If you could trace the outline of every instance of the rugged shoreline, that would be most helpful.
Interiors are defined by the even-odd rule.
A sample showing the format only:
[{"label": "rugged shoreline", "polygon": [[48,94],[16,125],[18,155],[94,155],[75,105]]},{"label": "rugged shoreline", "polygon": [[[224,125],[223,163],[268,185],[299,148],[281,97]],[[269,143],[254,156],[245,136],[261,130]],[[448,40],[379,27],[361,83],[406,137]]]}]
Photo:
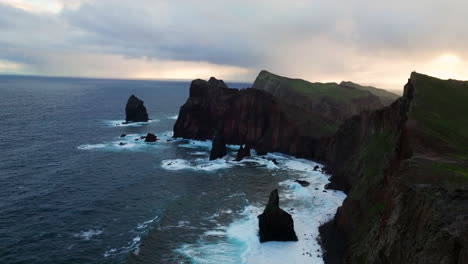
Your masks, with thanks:
[{"label": "rugged shoreline", "polygon": [[[465,149],[455,149],[446,143],[454,137],[438,139],[432,131],[447,130],[443,122],[433,124],[426,120],[424,114],[427,110],[435,115],[444,114],[437,105],[448,103],[429,93],[437,93],[437,87],[444,85],[453,90],[454,95],[462,98],[467,94],[457,86],[465,86],[464,82],[444,81],[416,73],[412,73],[402,97],[387,107],[373,111],[365,111],[344,121],[334,134],[316,130],[318,121],[328,122],[324,119],[308,119],[309,110],[289,104],[268,92],[257,89],[234,90],[197,80],[192,83],[189,100],[182,108],[174,128],[174,136],[195,139],[210,139],[216,129],[222,131],[228,144],[248,144],[260,153],[278,152],[318,161],[326,165],[331,175],[329,188],[345,191],[348,195],[333,221],[321,227],[322,244],[328,253],[325,258],[326,263],[430,263],[462,263],[468,259],[468,207],[468,189],[463,174],[467,166],[465,159],[452,159],[453,155],[463,157],[467,153]],[[461,128],[455,138],[466,144],[466,135]],[[441,105],[447,109],[461,105]],[[454,122],[464,122],[463,115]],[[339,245],[332,242],[340,239]]]}]

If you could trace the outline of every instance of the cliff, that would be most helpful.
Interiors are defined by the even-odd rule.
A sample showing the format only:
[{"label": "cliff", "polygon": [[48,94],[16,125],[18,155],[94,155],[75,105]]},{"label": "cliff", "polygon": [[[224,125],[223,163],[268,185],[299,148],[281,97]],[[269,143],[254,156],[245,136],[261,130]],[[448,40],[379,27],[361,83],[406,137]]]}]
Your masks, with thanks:
[{"label": "cliff", "polygon": [[344,81],[339,84],[342,87],[352,88],[367,91],[378,97],[383,105],[386,106],[390,105],[392,103],[397,100],[400,96],[387,90],[378,88],[371,86],[363,86],[352,82],[346,81]]},{"label": "cliff", "polygon": [[[322,159],[333,173],[330,187],[344,190],[349,194],[332,222],[322,227],[321,231],[327,253],[325,259],[327,263],[468,263],[468,123],[465,115],[468,111],[468,82],[463,82],[451,80],[445,81],[413,72],[405,88],[404,96],[385,109],[373,112],[366,112],[345,122],[334,136],[321,142],[316,151],[316,157]],[[326,241],[332,237],[337,240],[337,235],[345,242],[341,247],[333,246],[333,241]]]},{"label": "cliff", "polygon": [[[191,83],[190,90],[190,95],[186,103],[181,107],[178,119],[174,127],[174,136],[202,140],[211,139],[216,129],[222,130],[227,144],[247,144],[260,153],[271,152],[281,152],[302,157],[311,157],[318,141],[323,138],[332,136],[337,130],[341,123],[352,115],[364,110],[378,109],[383,107],[378,98],[370,93],[356,89],[343,88],[335,84],[333,85],[306,82],[306,81],[286,78],[262,71],[257,78],[252,88],[239,90],[227,88],[224,82],[212,78],[207,82],[203,80],[196,80]],[[345,94],[347,98],[341,98],[338,94]]]},{"label": "cliff", "polygon": [[314,115],[313,120],[320,123],[325,135],[331,135],[336,131],[343,121],[365,110],[374,110],[382,108],[384,106],[381,102],[380,98],[369,91],[349,86],[340,85],[336,83],[313,83],[300,79],[293,79],[281,76],[265,71],[261,71],[253,84],[252,88],[265,91],[275,96],[278,100],[287,104],[296,106],[308,112],[309,115]]},{"label": "cliff", "polygon": [[326,263],[468,263],[468,118],[468,82],[449,80],[444,81],[413,72],[405,87],[404,95],[383,109],[377,96],[365,91],[345,85],[308,83],[302,80],[285,78],[263,71],[255,82],[253,88],[240,90],[227,88],[215,79],[208,82],[201,80],[193,81],[190,88],[190,97],[180,110],[179,117],[174,128],[174,136],[195,139],[211,139],[216,130],[222,131],[227,144],[249,145],[259,153],[280,152],[317,160],[325,164],[332,175],[329,188],[344,190],[348,195],[333,221],[321,227],[322,242],[326,251],[325,258]]},{"label": "cliff", "polygon": [[301,109],[293,106],[289,107],[282,104],[272,95],[258,89],[231,89],[220,86],[214,85],[215,81],[207,82],[203,80],[194,80],[190,87],[190,95],[186,103],[181,107],[178,118],[174,127],[174,137],[179,137],[202,140],[212,139],[215,131],[219,129],[223,133],[226,144],[248,145],[260,152],[281,152],[304,156],[310,155],[310,148],[307,144],[313,144],[314,138],[308,136],[309,132],[319,128],[319,124],[310,121],[301,117]]}]

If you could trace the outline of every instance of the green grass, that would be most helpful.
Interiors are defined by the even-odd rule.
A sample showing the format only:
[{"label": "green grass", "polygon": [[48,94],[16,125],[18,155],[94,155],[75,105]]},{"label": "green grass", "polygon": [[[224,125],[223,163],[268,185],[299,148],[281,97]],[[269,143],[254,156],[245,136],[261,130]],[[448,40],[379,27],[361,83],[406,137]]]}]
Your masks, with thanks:
[{"label": "green grass", "polygon": [[410,115],[416,119],[423,128],[426,133],[444,143],[452,149],[453,149],[456,155],[468,156],[468,82],[452,80],[443,80],[420,74],[412,74],[412,81],[414,78],[415,94]]},{"label": "green grass", "polygon": [[341,86],[336,83],[313,83],[300,79],[296,79],[284,77],[277,75],[264,71],[259,74],[259,76],[254,83],[253,88],[259,87],[263,87],[266,81],[265,77],[268,76],[273,77],[280,82],[280,86],[284,89],[291,89],[296,91],[308,97],[313,101],[318,101],[326,97],[334,100],[338,102],[347,102],[354,99],[367,96],[369,92],[362,90],[345,88]]},{"label": "green grass", "polygon": [[438,170],[440,172],[446,175],[445,179],[455,183],[460,182],[460,183],[468,181],[468,168],[459,166],[455,164],[450,164],[438,162],[439,163],[434,163],[434,169]]},{"label": "green grass", "polygon": [[384,105],[389,105],[401,96],[398,95],[383,89],[378,88],[371,86],[364,86],[351,82],[344,82],[344,81],[340,83],[341,86],[345,86],[350,87],[361,90],[368,91],[373,94],[379,97],[381,101]]},{"label": "green grass", "polygon": [[[375,188],[376,186],[380,186],[380,183],[383,179],[385,166],[387,161],[386,157],[391,151],[394,145],[391,135],[387,133],[379,133],[371,136],[363,147],[361,152],[354,158],[354,166],[360,165],[364,167],[363,174],[357,183],[353,186],[349,195],[353,199],[362,199],[369,190],[369,188]],[[351,171],[357,171],[356,169]]]}]

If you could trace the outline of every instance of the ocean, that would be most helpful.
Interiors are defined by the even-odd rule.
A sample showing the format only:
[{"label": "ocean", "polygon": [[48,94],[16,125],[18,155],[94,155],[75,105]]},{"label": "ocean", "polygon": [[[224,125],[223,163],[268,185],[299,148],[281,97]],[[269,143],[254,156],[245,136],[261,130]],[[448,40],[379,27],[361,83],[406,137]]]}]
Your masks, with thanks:
[{"label": "ocean", "polygon": [[[261,156],[255,155],[240,162],[233,162],[238,146],[229,146],[228,157],[213,161],[208,160],[211,143],[184,139],[172,139],[172,130],[180,107],[188,97],[190,82],[1,76],[0,77],[0,263],[255,263],[323,263],[321,250],[317,240],[318,226],[331,218],[346,196],[341,192],[323,189],[329,177],[313,169],[317,163],[277,153]],[[262,212],[271,191],[276,188],[280,190],[280,206],[293,216],[298,242],[271,242],[260,244],[257,237],[258,227],[257,215]],[[133,94],[143,100],[152,120],[148,123],[124,124],[126,100]],[[155,143],[145,143],[137,138],[149,132],[154,133],[161,139]],[[295,183],[294,179],[304,179],[311,183],[307,188]],[[228,83],[229,87],[240,88],[250,87],[245,83]]]}]

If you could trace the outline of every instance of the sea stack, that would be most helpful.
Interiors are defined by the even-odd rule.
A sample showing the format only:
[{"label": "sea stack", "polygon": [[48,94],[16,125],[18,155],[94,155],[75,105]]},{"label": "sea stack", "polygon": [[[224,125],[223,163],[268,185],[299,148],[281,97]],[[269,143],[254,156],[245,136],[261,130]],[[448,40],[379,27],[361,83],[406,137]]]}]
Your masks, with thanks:
[{"label": "sea stack", "polygon": [[216,129],[212,142],[212,147],[210,155],[210,160],[214,160],[220,158],[221,158],[227,155],[226,145],[223,134],[217,130]]},{"label": "sea stack", "polygon": [[278,190],[276,189],[271,192],[268,203],[265,208],[262,214],[258,216],[259,220],[259,232],[260,242],[277,241],[299,241],[294,230],[294,225],[293,220],[290,214],[286,212],[279,207],[279,201]]},{"label": "sea stack", "polygon": [[246,157],[249,157],[250,155],[250,150],[251,150],[250,146],[246,145],[241,145],[239,149],[235,160],[238,161],[240,161]]},{"label": "sea stack", "polygon": [[145,105],[144,107],[144,102],[135,96],[131,95],[127,102],[125,110],[126,114],[126,122],[147,122],[148,120],[148,115]]}]

